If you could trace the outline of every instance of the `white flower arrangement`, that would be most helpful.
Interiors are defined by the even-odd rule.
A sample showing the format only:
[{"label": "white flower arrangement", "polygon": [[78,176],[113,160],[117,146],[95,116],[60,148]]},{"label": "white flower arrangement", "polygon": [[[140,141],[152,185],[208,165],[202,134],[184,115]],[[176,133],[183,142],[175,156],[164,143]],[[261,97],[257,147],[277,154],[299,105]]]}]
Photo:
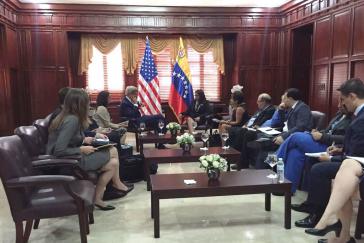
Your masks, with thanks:
[{"label": "white flower arrangement", "polygon": [[210,169],[214,169],[225,170],[227,167],[227,160],[221,157],[217,154],[210,154],[208,155],[204,155],[199,158],[200,164],[200,168],[204,168],[206,170]]},{"label": "white flower arrangement", "polygon": [[166,128],[171,131],[172,130],[180,130],[181,128],[180,124],[179,124],[175,122],[171,122],[167,124]]},{"label": "white flower arrangement", "polygon": [[181,145],[188,144],[192,144],[196,141],[195,140],[194,136],[188,133],[183,133],[185,134],[176,137],[177,143]]}]

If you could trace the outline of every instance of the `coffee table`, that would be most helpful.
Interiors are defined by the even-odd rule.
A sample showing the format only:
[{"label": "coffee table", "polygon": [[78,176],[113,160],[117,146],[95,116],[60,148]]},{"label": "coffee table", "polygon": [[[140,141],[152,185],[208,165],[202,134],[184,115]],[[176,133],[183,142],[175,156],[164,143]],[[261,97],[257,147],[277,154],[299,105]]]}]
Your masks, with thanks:
[{"label": "coffee table", "polygon": [[[282,183],[274,183],[271,179],[266,177],[273,171],[269,170],[243,170],[241,171],[225,172],[221,173],[220,179],[217,181],[209,181],[206,173],[165,174],[151,175],[151,184],[152,188],[151,195],[151,216],[154,220],[154,238],[160,238],[160,213],[159,200],[162,199],[183,198],[198,197],[224,196],[231,195],[256,194],[265,193],[265,211],[271,211],[271,192],[283,192],[285,197],[284,204],[284,226],[287,230],[291,228],[291,211],[290,207],[291,203],[291,182],[286,180]],[[197,182],[196,184],[188,185],[184,183],[184,179],[193,179]]]},{"label": "coffee table", "polygon": [[193,147],[190,152],[186,153],[181,148],[175,149],[164,149],[160,150],[156,149],[145,149],[143,153],[144,157],[144,171],[146,176],[147,182],[147,190],[150,191],[150,172],[149,168],[151,162],[160,163],[171,163],[192,162],[197,162],[200,156],[207,154],[218,154],[227,160],[228,166],[227,170],[230,171],[230,166],[231,162],[235,162],[240,159],[240,152],[232,148],[225,150],[220,147],[209,147],[207,151],[203,151],[198,148]]}]

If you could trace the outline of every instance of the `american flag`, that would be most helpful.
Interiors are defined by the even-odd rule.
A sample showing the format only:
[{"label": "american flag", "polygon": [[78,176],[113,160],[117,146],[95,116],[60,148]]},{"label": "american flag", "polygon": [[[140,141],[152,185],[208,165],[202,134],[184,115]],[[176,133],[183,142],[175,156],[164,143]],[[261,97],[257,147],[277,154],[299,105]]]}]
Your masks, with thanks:
[{"label": "american flag", "polygon": [[141,107],[141,113],[145,115],[154,115],[161,114],[161,102],[159,92],[159,86],[158,73],[154,61],[148,37],[146,39],[146,46],[144,55],[140,71],[138,82],[138,98],[144,106]]}]

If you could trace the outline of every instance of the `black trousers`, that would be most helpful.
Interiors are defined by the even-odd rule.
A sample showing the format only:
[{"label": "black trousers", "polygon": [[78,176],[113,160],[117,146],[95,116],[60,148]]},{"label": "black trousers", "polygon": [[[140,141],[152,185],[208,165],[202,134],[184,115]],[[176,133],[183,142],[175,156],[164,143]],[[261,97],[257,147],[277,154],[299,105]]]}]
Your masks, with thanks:
[{"label": "black trousers", "polygon": [[330,180],[334,179],[341,165],[341,162],[321,162],[313,165],[310,172],[311,174],[308,196],[306,202],[310,205],[312,210],[311,213],[316,213],[314,214],[322,215],[328,203],[331,193],[331,189],[332,181]]},{"label": "black trousers", "polygon": [[251,151],[249,150],[252,150],[247,147],[248,142],[254,141],[257,137],[257,132],[249,130],[245,128],[239,127],[231,127],[229,131],[229,145],[238,150],[241,152],[239,163],[237,165],[239,170],[240,169],[249,168],[249,161],[252,159],[250,155],[252,155]]}]

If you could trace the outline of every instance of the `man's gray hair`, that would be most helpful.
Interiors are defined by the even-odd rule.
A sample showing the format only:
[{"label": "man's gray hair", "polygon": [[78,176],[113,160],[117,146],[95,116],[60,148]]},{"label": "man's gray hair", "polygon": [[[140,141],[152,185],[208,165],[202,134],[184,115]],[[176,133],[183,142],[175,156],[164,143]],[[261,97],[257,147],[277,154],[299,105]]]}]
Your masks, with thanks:
[{"label": "man's gray hair", "polygon": [[127,96],[132,94],[136,94],[138,93],[138,89],[134,86],[127,86],[125,90],[125,95]]},{"label": "man's gray hair", "polygon": [[271,103],[272,101],[272,99],[270,95],[266,93],[261,93],[263,94],[260,94],[258,98],[263,101],[267,103]]}]

